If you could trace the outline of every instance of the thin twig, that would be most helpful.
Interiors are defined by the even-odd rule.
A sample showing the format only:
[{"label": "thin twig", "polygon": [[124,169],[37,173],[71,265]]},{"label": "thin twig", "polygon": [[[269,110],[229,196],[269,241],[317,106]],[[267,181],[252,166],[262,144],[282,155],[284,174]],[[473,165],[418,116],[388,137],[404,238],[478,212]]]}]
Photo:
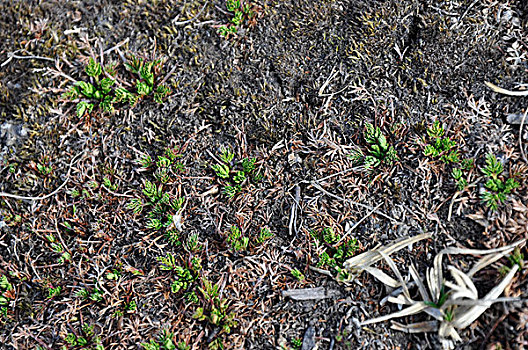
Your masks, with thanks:
[{"label": "thin twig", "polygon": [[510,96],[528,96],[528,90],[524,91],[513,91],[502,88],[489,82],[485,82],[486,85],[494,92]]},{"label": "thin twig", "polygon": [[13,198],[13,199],[24,200],[33,200],[31,201],[40,200],[44,200],[51,197],[56,194],[66,185],[70,178],[71,170],[76,160],[80,155],[84,154],[84,151],[83,151],[79,153],[74,157],[73,157],[69,165],[69,168],[66,176],[66,180],[55,190],[47,195],[36,197],[25,196],[21,196],[3,192],[0,192],[0,197]]},{"label": "thin twig", "polygon": [[175,65],[167,74],[159,84],[159,85],[163,85],[174,72],[177,68],[179,66]]},{"label": "thin twig", "polygon": [[55,60],[51,58],[39,56],[32,55],[28,56],[21,56],[15,55],[15,53],[21,51],[19,50],[16,51],[11,53],[7,53],[8,59],[1,64],[0,67],[2,67],[8,64],[13,58],[18,59],[35,59],[46,60],[54,62]]},{"label": "thin twig", "polygon": [[340,200],[371,210],[374,210],[374,212],[388,219],[401,225],[405,224],[404,223],[378,210],[371,206],[357,202],[351,200],[343,197],[341,197],[327,191],[315,181],[312,181],[311,184],[313,186],[319,190],[327,195]]},{"label": "thin twig", "polygon": [[172,22],[173,25],[183,25],[191,22],[198,18],[202,13],[205,9],[209,2],[207,1],[197,15],[187,20],[181,21],[176,21],[176,18],[173,19]]},{"label": "thin twig", "polygon": [[120,42],[111,48],[108,49],[103,52],[105,55],[110,53],[115,50],[116,50],[122,46],[129,42],[130,39],[127,37],[126,39]]},{"label": "thin twig", "polygon": [[523,132],[523,128],[528,112],[528,108],[526,108],[526,110],[522,117],[520,126],[519,135],[518,142],[519,140],[519,145],[521,152],[522,157],[525,163],[528,163],[528,162],[524,149],[522,142]]},{"label": "thin twig", "polygon": [[381,203],[371,210],[363,217],[352,226],[334,246],[336,246],[340,243],[352,232],[365,220],[368,218],[376,211],[381,207],[382,203]]}]

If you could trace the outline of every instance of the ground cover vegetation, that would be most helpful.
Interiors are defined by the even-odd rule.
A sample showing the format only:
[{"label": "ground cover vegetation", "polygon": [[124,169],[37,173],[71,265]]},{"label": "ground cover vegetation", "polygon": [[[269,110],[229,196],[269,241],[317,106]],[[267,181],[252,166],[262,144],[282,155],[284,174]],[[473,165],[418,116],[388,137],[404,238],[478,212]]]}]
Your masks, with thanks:
[{"label": "ground cover vegetation", "polygon": [[137,349],[156,350],[225,349],[279,349],[488,348],[522,348],[528,343],[528,281],[525,261],[528,232],[528,189],[526,75],[528,68],[528,7],[521,1],[379,1],[375,0],[285,1],[85,1],[70,2],[0,1],[0,211],[0,343],[7,349]]}]

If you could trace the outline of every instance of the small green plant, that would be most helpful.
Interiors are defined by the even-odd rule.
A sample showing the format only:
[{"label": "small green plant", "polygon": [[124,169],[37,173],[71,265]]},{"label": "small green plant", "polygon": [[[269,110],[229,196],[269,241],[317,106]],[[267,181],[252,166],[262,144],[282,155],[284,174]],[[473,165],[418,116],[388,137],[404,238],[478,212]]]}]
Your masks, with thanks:
[{"label": "small green plant", "polygon": [[15,299],[15,295],[13,286],[5,275],[1,275],[0,278],[0,321],[7,319],[8,314],[8,310],[7,306],[9,305],[10,301]]},{"label": "small green plant", "polygon": [[228,235],[227,240],[233,250],[233,251],[238,252],[242,251],[247,250],[247,249],[249,245],[249,238],[242,235],[241,229],[234,225],[232,225],[229,231]]},{"label": "small green plant", "polygon": [[[49,240],[52,250],[57,253],[61,255],[60,256],[57,260],[59,264],[64,264],[71,261],[71,254],[65,250],[61,243],[57,243],[55,238],[53,234],[51,232],[50,234],[45,237]],[[70,229],[71,229],[71,227],[68,222],[64,222],[63,224]]]},{"label": "small green plant", "polygon": [[107,188],[108,190],[112,191],[116,191],[118,187],[116,184],[112,184],[111,180],[107,177],[105,176],[103,179],[103,186]]},{"label": "small green plant", "polygon": [[355,162],[360,163],[368,170],[373,169],[383,164],[391,165],[394,161],[398,160],[396,152],[393,146],[389,145],[388,141],[379,128],[370,123],[366,123],[364,134],[365,141],[368,145],[368,154],[366,154],[360,149],[355,150],[350,156]]},{"label": "small green plant", "polygon": [[452,175],[456,183],[458,191],[462,191],[468,186],[468,182],[464,174],[465,173],[469,171],[474,167],[474,163],[473,159],[465,159],[460,162],[460,167],[452,169]]},{"label": "small green plant", "polygon": [[318,267],[322,267],[327,266],[336,269],[337,272],[341,271],[343,267],[343,263],[348,259],[352,257],[359,248],[358,241],[353,238],[348,238],[344,239],[330,227],[326,227],[320,231],[312,231],[311,234],[315,241],[316,249],[318,253],[319,260],[317,264]]},{"label": "small green plant", "polygon": [[81,329],[80,335],[70,332],[64,337],[64,341],[69,345],[65,345],[61,348],[64,350],[69,349],[75,349],[98,350],[104,350],[104,346],[101,344],[101,340],[99,336],[94,333],[94,327],[86,324],[84,324]]},{"label": "small green plant", "polygon": [[[137,74],[136,87],[136,93],[139,98],[144,98],[152,94],[154,101],[161,104],[164,98],[171,94],[171,91],[169,87],[163,84],[158,82],[164,62],[165,61],[159,59],[151,61],[144,60],[144,59],[137,56],[131,55],[126,66],[128,70],[134,74]],[[125,90],[124,92],[124,98],[128,99],[129,92]]]},{"label": "small green plant", "polygon": [[274,236],[269,229],[269,228],[264,227],[266,228],[261,228],[257,241],[257,243],[261,244],[263,243]]},{"label": "small green plant", "polygon": [[198,252],[202,247],[202,245],[199,241],[199,236],[196,232],[192,234],[188,235],[187,240],[186,240],[184,245],[185,249],[189,252],[194,253]]},{"label": "small green plant", "polygon": [[123,87],[115,87],[116,81],[115,77],[116,73],[112,67],[108,68],[104,68],[92,58],[85,68],[85,72],[88,77],[86,81],[77,81],[62,97],[67,100],[73,101],[77,101],[76,110],[77,117],[82,117],[86,114],[90,114],[96,107],[103,113],[113,113],[115,104],[122,104],[127,103],[133,106],[140,100],[152,95],[155,102],[162,103],[167,96],[171,94],[170,88],[158,81],[164,62],[160,60],[148,61],[133,55],[131,55],[125,67],[135,76],[135,84],[136,92],[131,92]]},{"label": "small green plant", "polygon": [[53,170],[51,166],[47,166],[43,164],[39,163],[36,166],[38,170],[38,171],[41,175],[46,176],[50,174],[51,174],[52,170]]},{"label": "small green plant", "polygon": [[509,264],[510,266],[506,265],[506,264],[501,267],[500,272],[502,275],[506,275],[511,269],[514,265],[518,265],[521,270],[523,269],[524,265],[524,254],[522,254],[520,250],[517,246],[512,253],[508,256]]},{"label": "small green plant", "polygon": [[291,340],[292,347],[295,349],[300,349],[302,346],[302,339],[298,338],[296,338]]},{"label": "small green plant", "polygon": [[141,346],[146,350],[181,350],[186,349],[179,346],[181,345],[176,346],[174,340],[174,333],[171,333],[168,329],[163,329],[159,334],[156,340],[151,340],[147,343],[141,343]]},{"label": "small green plant", "polygon": [[197,257],[194,257],[183,263],[183,266],[176,265],[172,255],[168,254],[167,257],[172,256],[168,260],[164,260],[161,266],[162,266],[167,270],[174,271],[176,278],[171,285],[171,291],[176,294],[182,292],[186,300],[192,303],[198,303],[198,298],[194,289],[196,287],[195,283],[198,279],[201,271],[202,270],[201,259]]},{"label": "small green plant", "polygon": [[168,148],[163,156],[159,156],[156,162],[149,156],[142,157],[138,162],[142,167],[144,171],[151,171],[154,177],[154,181],[144,180],[142,192],[143,197],[138,197],[134,198],[128,203],[127,207],[135,213],[139,215],[147,208],[145,228],[151,230],[164,232],[169,242],[174,245],[181,245],[180,234],[182,230],[181,217],[180,212],[183,207],[185,201],[183,197],[176,198],[168,192],[164,192],[164,185],[168,182],[180,172],[180,162],[176,160],[182,156],[175,150]]},{"label": "small green plant", "polygon": [[444,127],[440,123],[439,121],[435,121],[431,127],[427,129],[427,134],[429,138],[429,143],[425,147],[424,151],[424,155],[434,158],[439,158],[443,162],[447,164],[452,163],[458,163],[460,160],[460,156],[458,151],[456,148],[457,146],[455,141],[451,141],[449,137],[444,137],[445,131]]},{"label": "small green plant", "polygon": [[171,253],[167,253],[165,257],[157,257],[158,262],[160,262],[160,269],[163,270],[168,271],[173,270],[177,267],[176,260],[175,256]]},{"label": "small green plant", "polygon": [[493,210],[497,210],[499,204],[504,202],[508,193],[509,195],[512,191],[520,186],[518,182],[515,179],[511,178],[504,179],[501,175],[505,169],[502,164],[492,153],[486,155],[486,166],[480,169],[488,178],[484,186],[486,190],[482,191],[481,198],[486,206]]},{"label": "small green plant", "polygon": [[48,298],[50,299],[59,296],[61,292],[61,288],[60,286],[54,287],[50,285],[48,288]]},{"label": "small green plant", "polygon": [[440,291],[440,294],[438,299],[436,302],[430,301],[425,301],[424,303],[429,306],[439,309],[444,305],[447,300],[449,296],[449,290],[448,292],[443,284]]},{"label": "small green plant", "polygon": [[240,162],[233,165],[234,154],[229,148],[222,148],[219,155],[221,163],[211,165],[212,170],[214,171],[219,180],[223,184],[223,188],[222,192],[229,198],[234,198],[242,189],[244,185],[250,182],[257,183],[262,177],[262,175],[256,171],[256,158],[245,158]]},{"label": "small green plant", "polygon": [[114,269],[108,272],[107,271],[106,278],[109,280],[118,280],[121,275],[121,273],[118,269]]},{"label": "small green plant", "polygon": [[232,13],[232,17],[229,24],[223,25],[219,27],[218,31],[221,36],[227,37],[231,34],[233,35],[237,33],[239,28],[245,20],[247,21],[252,19],[255,15],[253,9],[253,5],[249,3],[244,4],[239,0],[226,0],[226,7],[228,11]]},{"label": "small green plant", "polygon": [[[235,312],[228,312],[230,303],[228,299],[219,297],[219,284],[213,284],[203,277],[202,282],[202,287],[198,288],[201,293],[202,306],[197,308],[194,313],[193,318],[197,319],[201,321],[206,321],[212,325],[221,329],[220,333],[230,334],[233,327],[237,327],[237,323],[235,320]],[[223,348],[223,344],[222,346],[219,348]]]},{"label": "small green plant", "polygon": [[296,268],[295,268],[291,270],[291,272],[292,276],[299,282],[303,282],[305,280],[305,276],[304,275],[301,271]]},{"label": "small green plant", "polygon": [[85,288],[83,288],[79,290],[75,293],[75,297],[76,296],[83,299],[84,300],[90,300],[96,302],[100,302],[103,300],[103,296],[104,294],[102,290],[100,290],[96,285],[91,291]]},{"label": "small green plant", "polygon": [[455,179],[458,190],[461,191],[465,189],[468,185],[468,184],[467,180],[463,177],[463,173],[461,169],[459,168],[453,168],[452,173],[453,178]]}]

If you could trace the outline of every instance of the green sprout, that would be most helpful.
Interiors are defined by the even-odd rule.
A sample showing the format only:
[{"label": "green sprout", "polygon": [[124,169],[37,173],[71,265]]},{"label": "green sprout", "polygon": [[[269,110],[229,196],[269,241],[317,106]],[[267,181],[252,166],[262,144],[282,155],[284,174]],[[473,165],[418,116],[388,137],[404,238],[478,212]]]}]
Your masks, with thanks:
[{"label": "green sprout", "polygon": [[520,185],[514,178],[508,178],[504,180],[500,177],[504,170],[502,163],[491,153],[486,155],[486,166],[480,169],[488,178],[484,186],[487,189],[482,192],[481,197],[486,206],[493,210],[497,210],[499,204],[505,202],[507,195],[520,186]]},{"label": "green sprout", "polygon": [[235,320],[235,312],[228,312],[230,304],[229,300],[225,298],[221,298],[219,295],[219,284],[213,284],[203,277],[202,282],[202,287],[198,287],[202,297],[203,305],[195,310],[193,317],[194,318],[200,321],[206,321],[212,325],[220,328],[220,333],[230,334],[233,327],[237,327],[237,323]]},{"label": "green sprout", "polygon": [[439,309],[444,305],[447,300],[449,296],[449,293],[446,289],[444,285],[442,285],[442,286],[438,300],[436,302],[430,301],[426,301],[425,304],[432,307]]},{"label": "green sprout", "polygon": [[50,299],[59,296],[61,292],[61,288],[62,287],[58,286],[54,288],[51,285],[48,289],[48,298]]},{"label": "green sprout", "polygon": [[243,185],[251,182],[255,183],[262,179],[262,174],[256,172],[256,158],[245,158],[238,162],[232,165],[235,154],[228,148],[221,148],[219,156],[221,163],[210,165],[215,174],[223,185],[222,193],[229,198],[233,198],[242,191]]},{"label": "green sprout", "polygon": [[355,162],[361,163],[367,170],[376,168],[382,164],[390,165],[398,159],[396,152],[393,146],[390,146],[386,138],[382,133],[380,128],[370,123],[366,123],[364,134],[365,142],[369,145],[368,150],[368,154],[366,155],[359,149],[354,151],[350,156]]},{"label": "green sprout", "polygon": [[295,349],[300,349],[302,346],[302,339],[298,338],[296,338],[291,340],[292,347]]},{"label": "green sprout", "polygon": [[462,169],[458,168],[453,168],[452,173],[452,175],[456,182],[458,190],[461,191],[465,189],[468,185],[468,184],[467,180],[463,177],[463,173]]},{"label": "green sprout", "polygon": [[265,241],[273,237],[273,233],[267,228],[261,228],[257,241],[257,243],[261,244]]},{"label": "green sprout", "polygon": [[[113,113],[115,104],[126,103],[133,107],[139,100],[151,95],[154,101],[161,104],[167,96],[173,93],[168,86],[158,82],[158,77],[161,72],[163,61],[157,60],[147,62],[142,59],[132,55],[126,66],[130,72],[137,75],[135,87],[137,92],[131,92],[125,88],[121,87],[115,87],[116,81],[115,77],[116,72],[112,67],[104,68],[92,58],[89,61],[85,68],[85,72],[88,77],[87,81],[78,81],[73,84],[67,92],[62,95],[64,99],[72,101],[77,101],[76,110],[77,117],[80,118],[87,114],[91,114],[96,106],[103,113]],[[113,77],[110,73],[114,73]]]},{"label": "green sprout", "polygon": [[[94,330],[94,326],[90,326],[86,324],[83,324],[80,336],[70,332],[65,336],[64,341],[71,347],[77,347],[88,350],[104,350],[104,347],[101,343],[100,337],[95,334]],[[61,348],[66,350],[66,347]]]},{"label": "green sprout", "polygon": [[318,267],[322,267],[327,266],[333,268],[338,272],[342,270],[344,262],[355,254],[359,247],[357,239],[349,238],[343,239],[343,237],[335,232],[330,226],[320,231],[313,231],[311,233],[315,240],[316,247],[319,252],[319,260],[317,264]]},{"label": "green sprout", "polygon": [[197,280],[202,269],[201,259],[197,257],[194,257],[187,261],[182,266],[176,265],[174,261],[171,262],[170,270],[174,272],[176,276],[176,278],[171,285],[171,291],[176,294],[182,292],[186,300],[191,303],[198,303],[198,298],[194,289],[195,283]]},{"label": "green sprout", "polygon": [[452,176],[456,182],[457,188],[459,191],[463,191],[468,185],[468,181],[464,175],[464,173],[469,172],[474,166],[474,160],[472,159],[465,159],[460,162],[460,167],[452,169]]},{"label": "green sprout", "polygon": [[160,262],[160,269],[163,270],[168,271],[173,270],[177,267],[175,257],[172,253],[167,253],[165,257],[157,257],[158,262]]},{"label": "green sprout", "polygon": [[301,271],[296,268],[295,268],[291,270],[291,272],[292,276],[296,278],[298,282],[303,282],[305,280],[305,276],[304,275]]},{"label": "green sprout", "polygon": [[236,34],[239,28],[243,23],[245,21],[252,19],[255,15],[252,9],[253,6],[248,3],[242,5],[241,0],[226,0],[226,7],[227,11],[231,12],[232,16],[230,20],[230,24],[223,25],[218,28],[218,31],[221,36],[226,37],[230,34]]},{"label": "green sprout", "polygon": [[158,156],[157,161],[154,162],[150,156],[144,156],[138,163],[143,164],[143,168],[153,173],[155,181],[151,181],[147,179],[144,180],[141,192],[144,198],[138,197],[131,199],[126,207],[138,215],[144,214],[145,221],[145,227],[150,230],[161,231],[167,238],[169,242],[174,245],[181,245],[180,232],[182,231],[181,212],[185,201],[184,197],[176,197],[165,190],[165,186],[176,174],[177,169],[180,162],[175,160],[180,156],[173,150],[165,150],[165,156]]},{"label": "green sprout", "polygon": [[159,334],[156,340],[151,340],[147,343],[141,343],[140,345],[146,350],[182,350],[181,346],[176,347],[173,339],[175,335],[167,329],[163,329]]},{"label": "green sprout", "polygon": [[212,168],[215,172],[217,176],[223,179],[227,179],[229,178],[230,170],[229,166],[225,164],[215,164],[211,166]]},{"label": "green sprout", "polygon": [[8,279],[5,275],[1,275],[0,278],[0,320],[4,319],[8,317],[8,305],[10,301],[15,298],[14,289],[12,285]]},{"label": "green sprout", "polygon": [[228,234],[227,242],[231,245],[231,248],[236,252],[243,251],[247,249],[249,244],[249,238],[242,235],[241,229],[234,225],[232,225]]},{"label": "green sprout", "polygon": [[445,133],[445,129],[440,123],[439,121],[435,121],[431,127],[427,129],[427,133],[431,142],[431,143],[426,145],[424,151],[424,155],[434,158],[439,158],[443,162],[447,164],[452,163],[457,163],[460,161],[459,157],[459,153],[456,149],[456,142],[451,140],[447,137],[443,137]]}]

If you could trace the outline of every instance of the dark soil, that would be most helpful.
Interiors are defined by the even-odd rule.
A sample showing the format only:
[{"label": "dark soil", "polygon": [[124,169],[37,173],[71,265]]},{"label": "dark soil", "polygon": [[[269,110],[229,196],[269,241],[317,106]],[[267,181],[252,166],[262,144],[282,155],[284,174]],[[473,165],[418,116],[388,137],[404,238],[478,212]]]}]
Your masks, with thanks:
[{"label": "dark soil", "polygon": [[[302,349],[406,349],[441,348],[436,334],[407,334],[391,330],[388,322],[361,329],[356,323],[397,310],[396,306],[379,304],[389,291],[370,275],[362,274],[350,285],[314,270],[321,256],[313,234],[329,227],[341,236],[357,223],[347,237],[359,241],[356,254],[408,234],[433,233],[433,238],[405,250],[397,264],[429,267],[435,254],[448,245],[491,249],[528,237],[527,163],[519,142],[520,125],[508,125],[507,114],[523,114],[526,97],[509,97],[492,92],[484,83],[488,81],[507,89],[523,89],[528,70],[528,8],[524,1],[325,1],[297,0],[253,2],[253,18],[242,23],[237,34],[222,38],[217,29],[232,18],[223,1],[0,1],[0,272],[13,286],[0,321],[0,342],[5,349],[92,349],[99,340],[104,349],[140,349],[164,330],[193,349],[207,349],[222,341],[226,349],[294,349],[296,339],[303,340]],[[74,104],[61,97],[74,80],[86,79],[84,69],[91,57],[126,73],[121,54],[166,59],[162,73],[173,92],[162,105],[146,98],[132,108],[120,104],[112,114],[96,110],[78,119]],[[146,211],[136,215],[128,206],[132,197],[143,198],[144,181],[156,181],[153,171],[141,167],[136,160],[148,154],[156,161],[168,148],[175,149],[181,167],[162,188],[173,197],[186,197],[181,214],[181,245],[170,243],[161,231],[149,229]],[[521,349],[528,345],[528,310],[524,302],[494,305],[461,334],[460,348]],[[476,166],[467,174],[470,186],[459,192],[450,171],[456,166],[424,155],[424,140],[433,121],[440,121],[463,159],[473,158]],[[261,181],[245,181],[242,190],[231,199],[221,191],[226,184],[212,169],[222,148],[232,149],[235,163],[254,156]],[[505,174],[521,183],[494,212],[479,199],[486,181],[481,170],[487,153],[493,153],[504,164]],[[363,135],[367,122],[379,126],[398,155],[398,161],[367,170],[351,160],[353,149],[369,150]],[[170,289],[176,272],[162,270],[157,258],[172,253],[181,267],[197,256],[203,261],[199,278],[190,286],[201,299],[194,303]],[[213,322],[193,318],[197,308],[211,306],[197,287],[205,288],[204,279],[217,285],[237,323],[229,332]],[[281,296],[285,289],[324,287],[332,296],[318,301],[297,301]],[[237,253],[230,245],[227,232],[235,225],[251,240],[248,249]],[[524,269],[504,294],[527,299],[528,287]],[[500,278],[499,270],[506,258],[485,272],[482,290],[489,290]],[[40,197],[52,192],[66,181],[66,185],[46,200],[22,200],[4,194]],[[269,228],[274,237],[261,243],[256,240],[262,228]],[[82,298],[77,292],[101,290],[101,299]],[[67,343],[69,334],[86,337],[88,345]],[[197,234],[200,248],[192,251],[185,242]],[[403,323],[424,321],[422,315],[399,320]],[[305,279],[299,282],[290,271],[301,270]],[[59,287],[58,295],[50,295],[50,289]],[[93,335],[82,328],[93,325]],[[132,300],[138,306],[127,310]],[[64,251],[71,257],[60,260]]]}]

